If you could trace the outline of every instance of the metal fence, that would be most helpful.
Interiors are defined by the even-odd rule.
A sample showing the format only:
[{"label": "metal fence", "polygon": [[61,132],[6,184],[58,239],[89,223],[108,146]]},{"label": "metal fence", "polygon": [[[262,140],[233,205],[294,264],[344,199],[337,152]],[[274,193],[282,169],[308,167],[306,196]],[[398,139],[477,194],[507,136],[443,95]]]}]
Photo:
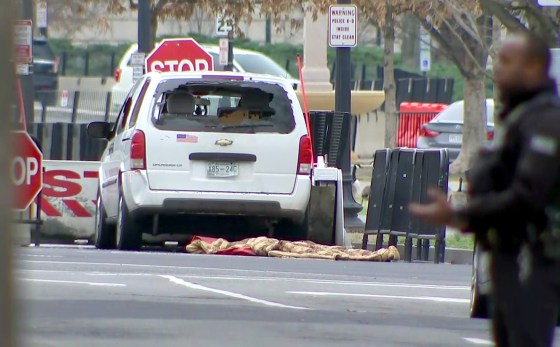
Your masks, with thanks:
[{"label": "metal fence", "polygon": [[[60,54],[60,74],[64,76],[113,76],[121,58],[121,52],[117,50],[106,50],[87,49],[83,50],[62,51]],[[351,69],[353,78],[357,81],[364,81],[371,80],[375,74],[376,70],[376,65],[360,64],[352,64]],[[283,65],[286,71],[294,76],[298,76],[297,64],[295,59],[286,59]],[[330,68],[331,74],[331,81],[334,81],[334,72],[336,67],[333,63]]]},{"label": "metal fence", "polygon": [[[44,91],[38,93],[36,100],[34,109],[34,121],[38,123],[54,123],[58,122],[73,123],[88,123],[92,121],[114,121],[120,109],[123,100],[125,96],[121,93],[101,92],[65,91]],[[37,100],[50,100],[48,104]]]},{"label": "metal fence", "polygon": [[[115,95],[110,92],[93,92],[69,91],[53,92],[44,91],[38,93],[34,106],[34,122],[28,125],[28,131],[38,139],[41,144],[45,160],[71,160],[90,161],[99,160],[106,145],[106,141],[88,137],[86,131],[88,122],[101,121],[114,122],[120,109],[124,95]],[[48,104],[36,100],[49,100]]]}]

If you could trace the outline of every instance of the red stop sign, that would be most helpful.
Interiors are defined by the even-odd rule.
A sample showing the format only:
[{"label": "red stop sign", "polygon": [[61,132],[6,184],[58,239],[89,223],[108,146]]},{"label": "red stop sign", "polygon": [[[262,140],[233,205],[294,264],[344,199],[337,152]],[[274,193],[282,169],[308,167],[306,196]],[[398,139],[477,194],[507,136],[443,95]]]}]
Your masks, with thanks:
[{"label": "red stop sign", "polygon": [[146,72],[160,71],[161,72],[188,71],[213,71],[213,57],[193,39],[166,39],[149,54],[146,59]]},{"label": "red stop sign", "polygon": [[10,173],[15,195],[13,201],[13,209],[20,211],[26,210],[34,200],[41,190],[43,185],[43,174],[42,163],[43,157],[41,152],[31,137],[25,131],[13,131],[11,134],[11,142],[14,146],[14,153],[10,165]]}]

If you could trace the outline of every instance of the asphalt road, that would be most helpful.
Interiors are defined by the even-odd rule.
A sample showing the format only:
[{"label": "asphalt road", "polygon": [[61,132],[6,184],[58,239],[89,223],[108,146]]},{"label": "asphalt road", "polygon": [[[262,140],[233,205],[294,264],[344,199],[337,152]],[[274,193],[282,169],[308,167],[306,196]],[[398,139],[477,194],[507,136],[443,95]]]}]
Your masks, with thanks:
[{"label": "asphalt road", "polygon": [[18,251],[16,276],[21,308],[24,346],[56,347],[75,346],[245,346],[464,346],[491,345],[487,320],[468,319],[470,266],[421,263],[371,263],[195,255],[169,252],[153,252],[131,253],[68,248],[40,248],[22,248]]}]

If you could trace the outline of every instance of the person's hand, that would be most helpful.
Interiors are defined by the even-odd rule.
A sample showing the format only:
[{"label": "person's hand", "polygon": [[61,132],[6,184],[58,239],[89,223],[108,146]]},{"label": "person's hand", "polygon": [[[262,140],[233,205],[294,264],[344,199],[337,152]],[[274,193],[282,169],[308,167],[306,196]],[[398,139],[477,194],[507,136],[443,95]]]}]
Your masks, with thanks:
[{"label": "person's hand", "polygon": [[450,203],[448,202],[446,194],[437,189],[429,189],[428,195],[433,201],[427,204],[412,203],[409,207],[410,213],[420,219],[432,224],[443,225],[447,225],[460,228],[464,227],[464,225],[457,225],[458,223],[454,219],[454,210]]}]

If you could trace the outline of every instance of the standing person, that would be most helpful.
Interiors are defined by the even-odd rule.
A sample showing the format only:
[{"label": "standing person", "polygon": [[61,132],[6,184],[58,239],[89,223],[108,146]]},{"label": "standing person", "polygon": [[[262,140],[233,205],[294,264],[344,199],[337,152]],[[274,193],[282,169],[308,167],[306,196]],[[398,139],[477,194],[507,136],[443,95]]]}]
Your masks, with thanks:
[{"label": "standing person", "polygon": [[503,108],[499,116],[503,126],[501,136],[497,136],[493,148],[482,153],[469,172],[469,202],[461,208],[452,208],[443,192],[431,191],[432,202],[426,205],[414,204],[410,206],[410,213],[429,222],[453,226],[476,234],[485,239],[491,255],[491,269],[493,288],[493,332],[497,346],[547,347],[552,345],[560,298],[560,184],[560,104],[554,80],[549,77],[551,58],[549,47],[542,39],[528,32],[523,32],[509,36],[501,48],[494,69],[494,76]]}]

